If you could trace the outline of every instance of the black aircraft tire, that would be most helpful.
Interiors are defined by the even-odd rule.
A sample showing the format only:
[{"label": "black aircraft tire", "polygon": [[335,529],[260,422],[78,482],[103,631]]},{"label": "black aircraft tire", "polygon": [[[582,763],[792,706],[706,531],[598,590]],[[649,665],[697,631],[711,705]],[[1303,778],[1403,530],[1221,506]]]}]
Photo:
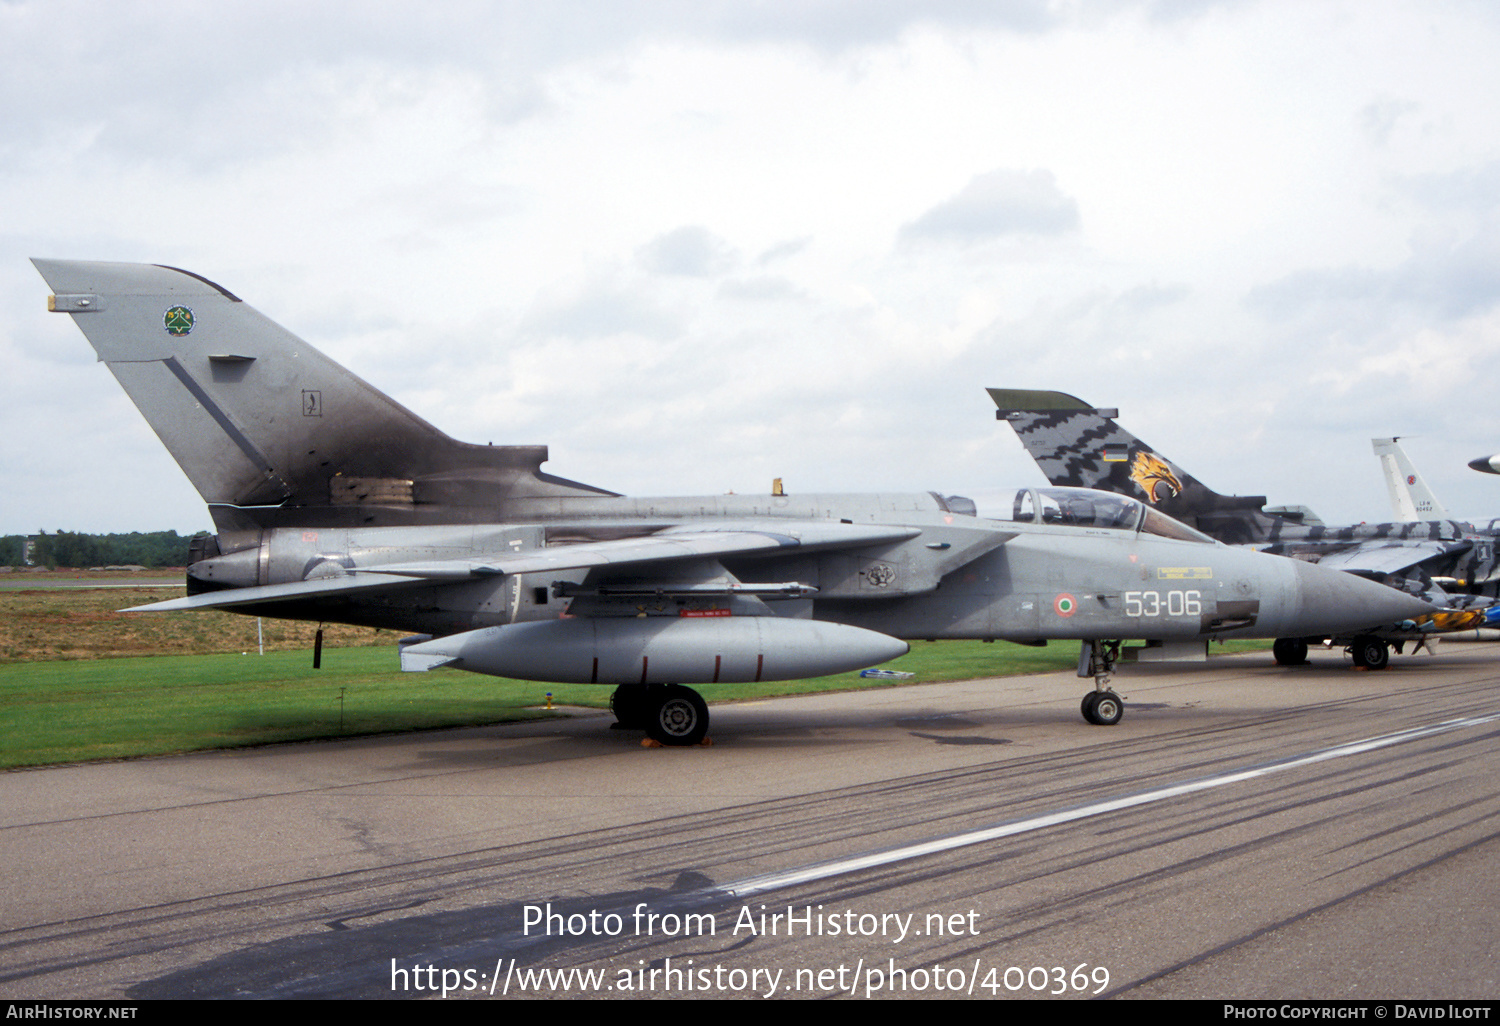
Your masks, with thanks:
[{"label": "black aircraft tire", "polygon": [[652,692],[661,690],[659,685],[637,684],[620,684],[612,694],[610,700],[610,707],[620,726],[627,729],[645,729],[649,721],[652,710]]},{"label": "black aircraft tire", "polygon": [[1085,694],[1082,699],[1080,705],[1080,710],[1083,717],[1088,723],[1092,724],[1096,723],[1095,714],[1094,709],[1100,692],[1096,691],[1090,691]]},{"label": "black aircraft tire", "polygon": [[646,726],[648,736],[664,746],[681,747],[697,745],[707,736],[709,713],[705,702],[694,690],[677,685],[667,685],[660,693],[653,696],[656,700]]},{"label": "black aircraft tire", "polygon": [[1299,666],[1307,663],[1308,644],[1304,638],[1282,638],[1276,640],[1273,645],[1273,654],[1277,664],[1283,666]]},{"label": "black aircraft tire", "polygon": [[1123,701],[1113,691],[1097,692],[1097,697],[1093,707],[1093,722],[1099,725],[1112,726],[1120,722],[1124,710]]},{"label": "black aircraft tire", "polygon": [[1365,667],[1371,670],[1380,670],[1388,667],[1390,655],[1389,647],[1383,640],[1369,635],[1355,638],[1350,650],[1355,665]]}]

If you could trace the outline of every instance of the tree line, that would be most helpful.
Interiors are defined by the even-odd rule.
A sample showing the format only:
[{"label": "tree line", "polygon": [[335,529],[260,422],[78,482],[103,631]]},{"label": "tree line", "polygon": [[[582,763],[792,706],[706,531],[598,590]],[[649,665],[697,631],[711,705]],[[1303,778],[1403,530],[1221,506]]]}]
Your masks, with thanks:
[{"label": "tree line", "polygon": [[[52,533],[42,532],[33,536],[32,563],[38,566],[73,568],[112,565],[139,565],[149,567],[180,567],[187,564],[190,536],[182,536],[173,531],[114,534],[87,534],[60,530]],[[25,543],[28,535],[0,536],[0,565],[25,566]]]}]

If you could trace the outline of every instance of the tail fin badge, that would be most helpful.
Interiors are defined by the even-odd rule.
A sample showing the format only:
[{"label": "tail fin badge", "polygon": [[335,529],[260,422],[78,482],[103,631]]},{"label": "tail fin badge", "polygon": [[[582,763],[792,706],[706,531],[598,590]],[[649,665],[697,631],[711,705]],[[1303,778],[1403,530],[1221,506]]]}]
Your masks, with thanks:
[{"label": "tail fin badge", "polygon": [[174,337],[181,337],[190,333],[194,324],[194,315],[188,307],[178,305],[165,310],[163,323],[167,332]]},{"label": "tail fin badge", "polygon": [[1131,463],[1130,476],[1153,505],[1182,494],[1183,486],[1168,464],[1153,454],[1145,451],[1139,451]]}]

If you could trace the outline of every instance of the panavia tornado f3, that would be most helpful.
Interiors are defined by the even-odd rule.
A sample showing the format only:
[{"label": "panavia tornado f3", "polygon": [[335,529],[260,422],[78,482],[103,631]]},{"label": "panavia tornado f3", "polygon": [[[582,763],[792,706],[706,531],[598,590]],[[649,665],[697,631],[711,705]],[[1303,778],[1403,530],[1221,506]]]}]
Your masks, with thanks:
[{"label": "panavia tornado f3", "polygon": [[1076,489],[1021,489],[1007,519],[980,519],[971,500],[937,493],[721,495],[684,498],[632,498],[544,473],[545,447],[473,445],[454,441],[208,279],[169,266],[34,260],[53,292],[48,308],[73,318],[207,502],[218,534],[197,541],[188,570],[188,596],[141,610],[224,609],[254,615],[393,628],[420,634],[402,645],[401,664],[411,671],[447,667],[531,680],[607,684],[618,720],[668,745],[697,744],[708,731],[708,707],[688,685],[787,679],[857,670],[903,655],[915,638],[1081,641],[1079,675],[1095,679],[1081,707],[1090,723],[1115,724],[1124,707],[1108,683],[1123,637],[1202,651],[1209,639],[1342,633],[1395,624],[1433,611],[1418,599],[1348,575],[1219,543],[1134,499]]},{"label": "panavia tornado f3", "polygon": [[[1388,666],[1390,646],[1425,640],[1430,635],[1490,626],[1500,575],[1495,536],[1465,523],[1443,519],[1329,527],[1305,507],[1266,507],[1266,496],[1224,496],[1212,490],[1116,423],[1116,409],[1097,409],[1068,393],[990,388],[999,419],[1008,422],[1052,485],[1099,489],[1139,499],[1221,541],[1294,558],[1375,581],[1433,603],[1434,611],[1399,624],[1367,625],[1370,629],[1278,638],[1273,650],[1282,665],[1304,663],[1310,639],[1347,645],[1356,665],[1378,670]],[[1376,452],[1383,456],[1391,448],[1376,442]]]}]

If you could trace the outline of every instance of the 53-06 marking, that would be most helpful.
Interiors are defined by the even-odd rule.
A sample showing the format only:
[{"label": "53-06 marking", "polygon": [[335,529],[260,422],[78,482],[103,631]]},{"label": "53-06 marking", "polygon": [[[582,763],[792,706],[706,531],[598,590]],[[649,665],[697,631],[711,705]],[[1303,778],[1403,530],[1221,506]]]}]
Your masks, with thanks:
[{"label": "53-06 marking", "polygon": [[1154,591],[1129,591],[1124,593],[1125,615],[1133,617],[1182,616],[1199,616],[1202,611],[1201,594],[1199,590],[1171,590],[1162,592]]}]

